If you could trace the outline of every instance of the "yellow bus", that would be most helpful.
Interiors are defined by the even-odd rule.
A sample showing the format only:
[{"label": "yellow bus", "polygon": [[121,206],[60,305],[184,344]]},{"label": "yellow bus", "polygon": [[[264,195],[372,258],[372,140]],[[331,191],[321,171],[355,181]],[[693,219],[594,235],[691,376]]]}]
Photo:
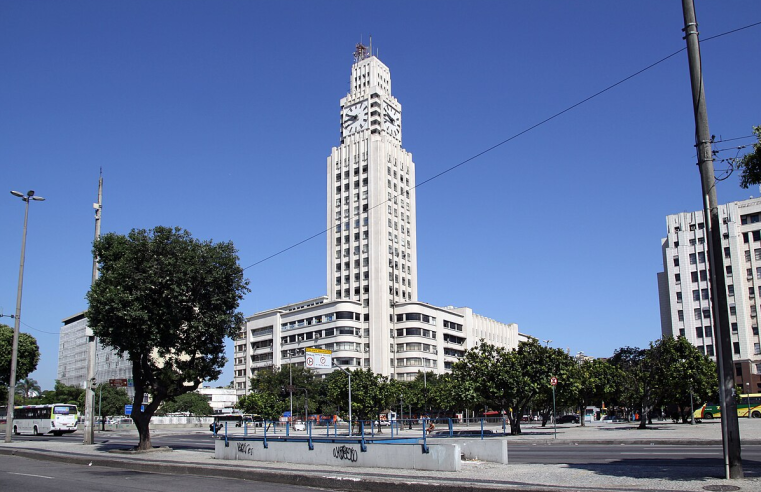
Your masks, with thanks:
[{"label": "yellow bus", "polygon": [[[742,417],[761,418],[761,393],[756,393],[752,394],[740,394],[737,400],[737,411],[738,417]],[[716,418],[721,418],[721,409],[719,404],[709,402],[703,405],[702,407],[695,411],[693,416],[696,421],[704,420],[710,420]]]}]

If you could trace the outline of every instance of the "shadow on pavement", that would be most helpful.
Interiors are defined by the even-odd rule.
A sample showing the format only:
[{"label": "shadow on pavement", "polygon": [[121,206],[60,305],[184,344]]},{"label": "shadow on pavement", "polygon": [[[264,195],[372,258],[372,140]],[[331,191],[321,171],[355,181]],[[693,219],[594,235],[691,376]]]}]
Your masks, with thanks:
[{"label": "shadow on pavement", "polygon": [[[566,465],[571,469],[586,470],[602,476],[639,478],[648,479],[661,479],[675,481],[685,481],[719,479],[725,478],[723,460],[719,458],[686,458],[681,460],[675,459],[664,460],[652,459],[626,459],[604,463],[576,463]],[[743,460],[743,466],[745,478],[761,478],[761,462],[750,460]]]}]

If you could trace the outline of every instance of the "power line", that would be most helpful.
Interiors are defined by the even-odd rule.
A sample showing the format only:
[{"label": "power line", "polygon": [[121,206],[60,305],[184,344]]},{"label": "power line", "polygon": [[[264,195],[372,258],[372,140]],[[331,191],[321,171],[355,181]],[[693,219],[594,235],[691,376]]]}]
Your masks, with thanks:
[{"label": "power line", "polygon": [[[464,165],[541,126],[580,106],[643,73],[666,61],[688,49],[684,47],[643,68],[570,106],[521,131],[482,151],[416,184],[412,189],[416,189]],[[329,227],[279,251],[244,268],[246,270],[284,253],[329,231],[333,227]],[[701,44],[708,41],[753,27],[761,25],[761,21],[702,39]],[[363,213],[390,202],[386,199]],[[400,196],[395,193],[394,198]],[[357,217],[352,214],[352,218]]]}]

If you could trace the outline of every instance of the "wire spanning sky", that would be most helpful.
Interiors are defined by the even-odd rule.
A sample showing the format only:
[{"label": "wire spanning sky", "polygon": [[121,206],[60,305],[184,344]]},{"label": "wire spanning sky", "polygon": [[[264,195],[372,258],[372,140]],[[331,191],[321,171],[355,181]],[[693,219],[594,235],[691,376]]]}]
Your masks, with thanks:
[{"label": "wire spanning sky", "polygon": [[[467,306],[560,348],[602,357],[625,345],[644,346],[661,335],[656,275],[662,268],[660,240],[665,234],[665,215],[702,208],[686,54],[681,52],[526,133],[522,132],[684,48],[681,2],[675,0],[547,2],[412,2],[302,1],[140,1],[4,2],[0,19],[0,176],[7,191],[0,210],[4,240],[0,246],[0,307],[4,316],[14,313],[24,204],[7,192],[34,190],[47,201],[31,203],[21,330],[36,336],[43,354],[33,377],[50,390],[56,377],[61,320],[86,309],[99,169],[104,175],[103,232],[127,233],[130,229],[180,225],[198,238],[235,242],[252,289],[239,309],[246,315],[326,293],[325,236],[318,236],[264,262],[260,261],[326,229],[326,158],[339,142],[339,99],[347,94],[354,44],[368,41],[391,71],[392,91],[402,104],[403,146],[413,154],[419,184],[520,133],[518,137],[424,184],[417,193],[419,299],[437,306]],[[701,45],[710,128],[719,142],[720,159],[743,153],[753,126],[761,124],[758,57],[761,25],[706,41]],[[696,0],[701,40],[761,22],[761,2]],[[717,184],[721,203],[760,195],[759,190],[741,190],[736,174]],[[232,381],[231,362],[217,384]]]}]

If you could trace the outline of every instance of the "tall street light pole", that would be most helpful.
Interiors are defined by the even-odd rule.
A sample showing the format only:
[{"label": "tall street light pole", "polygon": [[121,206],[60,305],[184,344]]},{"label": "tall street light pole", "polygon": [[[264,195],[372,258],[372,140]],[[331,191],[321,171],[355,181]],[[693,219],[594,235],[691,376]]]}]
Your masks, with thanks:
[{"label": "tall street light pole", "polygon": [[349,415],[349,436],[353,435],[352,434],[352,404],[351,381],[351,371],[347,370],[336,364],[335,360],[332,360],[332,364],[336,367],[348,375],[348,393]]},{"label": "tall street light pole", "polygon": [[[85,398],[85,428],[83,444],[88,445],[95,444],[94,436],[95,424],[95,410],[94,412],[96,379],[95,375],[96,367],[96,338],[91,328],[87,325],[86,329],[87,343],[87,368]],[[102,194],[103,180],[102,173],[99,179],[98,198],[98,202],[93,204],[95,211],[95,241],[99,240],[100,232],[100,226],[102,203]],[[98,276],[98,257],[93,253],[92,284],[94,284]]]},{"label": "tall street light pole", "polygon": [[34,191],[30,190],[26,195],[16,191],[11,191],[11,194],[22,199],[25,203],[25,211],[20,262],[16,307],[14,321],[14,329],[12,345],[12,352],[10,374],[10,378],[8,390],[7,405],[8,410],[7,415],[5,440],[6,444],[11,442],[13,413],[15,398],[16,375],[17,363],[18,341],[19,337],[22,295],[24,265],[25,259],[25,251],[29,205],[30,201],[45,201],[43,197],[35,196]]}]

